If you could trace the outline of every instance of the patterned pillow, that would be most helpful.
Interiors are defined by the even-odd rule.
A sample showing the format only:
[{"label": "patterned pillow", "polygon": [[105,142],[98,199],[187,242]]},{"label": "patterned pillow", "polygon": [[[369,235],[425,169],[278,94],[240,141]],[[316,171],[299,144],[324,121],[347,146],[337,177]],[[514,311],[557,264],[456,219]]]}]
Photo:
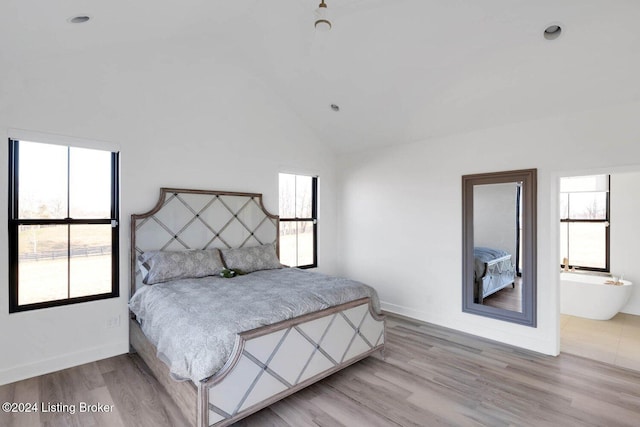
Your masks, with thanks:
[{"label": "patterned pillow", "polygon": [[278,269],[283,267],[280,263],[276,253],[274,245],[270,244],[265,245],[230,249],[220,249],[222,257],[227,268],[232,270],[236,269],[248,273],[260,270]]},{"label": "patterned pillow", "polygon": [[166,281],[185,278],[199,278],[207,276],[218,275],[224,268],[220,254],[218,249],[205,250],[169,251],[147,251],[140,255],[138,259],[142,274],[142,282],[149,285]]}]

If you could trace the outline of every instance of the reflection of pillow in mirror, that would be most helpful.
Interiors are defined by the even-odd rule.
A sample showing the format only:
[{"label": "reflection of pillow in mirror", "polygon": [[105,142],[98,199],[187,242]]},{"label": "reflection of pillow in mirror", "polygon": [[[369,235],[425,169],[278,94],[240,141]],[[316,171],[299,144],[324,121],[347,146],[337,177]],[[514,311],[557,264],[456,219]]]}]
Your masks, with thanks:
[{"label": "reflection of pillow in mirror", "polygon": [[219,275],[224,268],[218,249],[212,249],[208,250],[168,251],[148,251],[141,254],[138,258],[142,275],[142,280],[144,284],[153,284],[177,279],[190,278],[199,278],[207,276]]},{"label": "reflection of pillow in mirror", "polygon": [[270,244],[265,245],[230,249],[220,249],[222,257],[227,268],[233,270],[240,270],[246,273],[262,270],[277,269],[284,267],[280,263],[277,256],[274,245]]}]

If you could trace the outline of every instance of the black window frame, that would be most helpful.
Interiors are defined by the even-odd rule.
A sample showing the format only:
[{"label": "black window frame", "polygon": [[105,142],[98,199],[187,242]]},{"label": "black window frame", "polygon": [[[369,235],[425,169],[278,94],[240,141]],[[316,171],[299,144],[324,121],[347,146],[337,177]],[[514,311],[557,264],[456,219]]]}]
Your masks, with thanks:
[{"label": "black window frame", "polygon": [[[119,202],[119,153],[111,151],[111,207],[110,218],[90,218],[76,219],[68,217],[63,219],[19,219],[19,139],[9,138],[9,209],[8,222],[9,270],[9,313],[14,313],[86,302],[119,297]],[[85,225],[87,224],[110,224],[112,233],[112,286],[110,292],[27,304],[19,304],[19,253],[18,246],[20,225]],[[68,239],[67,244],[68,254],[66,259],[70,259],[70,243]],[[77,146],[64,144],[67,148],[83,148]],[[46,144],[48,142],[32,141]],[[68,276],[68,290],[70,279]]]},{"label": "black window frame", "polygon": [[[568,247],[567,252],[569,260],[569,264],[567,268],[585,271],[592,271],[597,272],[610,273],[610,229],[611,225],[610,220],[610,206],[611,178],[609,174],[607,177],[609,191],[604,192],[606,197],[606,219],[584,219],[560,218],[560,223],[567,223],[567,245]],[[570,247],[570,230],[569,223],[603,223],[605,226],[605,267],[601,268],[571,264]],[[570,212],[570,196],[567,200],[567,216]],[[565,266],[561,261],[560,266],[562,270]],[[571,195],[571,192],[566,193]]]},{"label": "black window frame", "polygon": [[304,265],[290,266],[303,269],[317,268],[318,264],[317,247],[318,226],[317,213],[318,178],[319,177],[315,176],[301,174],[289,174],[296,176],[304,176],[311,177],[312,192],[311,211],[312,216],[310,218],[288,217],[280,217],[279,222],[310,222],[313,227],[313,264]]}]

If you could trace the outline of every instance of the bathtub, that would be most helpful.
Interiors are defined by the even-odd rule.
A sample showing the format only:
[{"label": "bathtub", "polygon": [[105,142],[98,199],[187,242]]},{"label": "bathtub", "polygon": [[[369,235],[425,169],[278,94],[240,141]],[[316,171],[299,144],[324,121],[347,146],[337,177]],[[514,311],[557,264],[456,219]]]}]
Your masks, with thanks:
[{"label": "bathtub", "polygon": [[579,273],[561,272],[560,276],[561,304],[561,313],[564,314],[598,320],[609,320],[619,312],[626,304],[631,294],[633,283],[623,280],[623,285],[618,286],[605,284],[604,282],[613,278],[609,277]]}]

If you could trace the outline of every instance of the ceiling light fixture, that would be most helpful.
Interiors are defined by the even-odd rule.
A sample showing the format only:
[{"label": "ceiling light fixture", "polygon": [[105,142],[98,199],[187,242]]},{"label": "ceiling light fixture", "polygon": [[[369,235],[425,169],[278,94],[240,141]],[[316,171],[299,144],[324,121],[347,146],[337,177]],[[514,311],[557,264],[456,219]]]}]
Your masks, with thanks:
[{"label": "ceiling light fixture", "polygon": [[551,24],[545,29],[543,34],[545,39],[550,40],[554,40],[556,39],[560,36],[562,31],[562,27],[558,24]]},{"label": "ceiling light fixture", "polygon": [[80,16],[75,16],[68,19],[68,22],[74,24],[79,24],[87,22],[91,19],[89,16],[83,15],[78,15]]},{"label": "ceiling light fixture", "polygon": [[331,29],[332,25],[329,19],[327,6],[324,0],[322,0],[315,12],[316,17],[315,26],[316,30],[323,32],[327,32]]}]

